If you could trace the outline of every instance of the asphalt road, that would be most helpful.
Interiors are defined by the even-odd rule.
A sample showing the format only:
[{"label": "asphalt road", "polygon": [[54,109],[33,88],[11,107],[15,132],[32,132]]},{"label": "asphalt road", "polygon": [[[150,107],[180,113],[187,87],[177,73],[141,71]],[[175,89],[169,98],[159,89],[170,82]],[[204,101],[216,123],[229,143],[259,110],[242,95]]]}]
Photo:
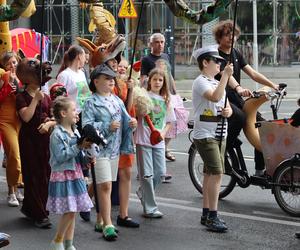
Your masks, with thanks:
[{"label": "asphalt road", "polygon": [[[100,234],[93,231],[93,224],[95,220],[95,210],[92,211],[92,222],[88,223],[82,221],[78,215],[75,233],[75,245],[78,250],[114,249],[123,250],[147,250],[160,249],[169,250],[212,249],[300,249],[300,240],[294,238],[294,233],[300,230],[300,218],[293,218],[284,213],[277,204],[270,190],[264,190],[259,187],[251,186],[245,189],[236,187],[232,193],[219,203],[219,213],[226,222],[229,228],[228,233],[220,234],[208,232],[200,225],[201,207],[202,198],[193,186],[190,180],[187,167],[187,154],[190,143],[187,138],[187,134],[183,134],[173,141],[171,147],[176,156],[176,161],[168,164],[168,172],[174,176],[170,184],[162,184],[157,191],[157,198],[160,209],[165,215],[163,219],[145,219],[141,216],[142,208],[135,194],[138,184],[136,178],[136,168],[133,168],[132,193],[130,199],[130,216],[140,221],[140,229],[132,229],[120,228],[119,239],[115,242],[106,242],[102,239]],[[6,194],[7,190],[5,182],[4,171],[1,167],[0,172],[0,230],[12,235],[11,244],[4,249],[21,250],[46,250],[55,233],[55,229],[58,217],[54,215],[50,217],[54,225],[53,229],[45,230],[38,229],[23,217],[18,208],[9,208],[6,204]],[[245,142],[242,147],[250,173],[254,171],[252,146]],[[282,103],[280,117],[288,117],[297,108],[295,99]],[[264,106],[262,110],[263,115],[268,118],[270,114],[268,106]],[[119,208],[113,207],[113,220],[115,221]],[[188,100],[185,104],[189,109],[191,104]]]}]

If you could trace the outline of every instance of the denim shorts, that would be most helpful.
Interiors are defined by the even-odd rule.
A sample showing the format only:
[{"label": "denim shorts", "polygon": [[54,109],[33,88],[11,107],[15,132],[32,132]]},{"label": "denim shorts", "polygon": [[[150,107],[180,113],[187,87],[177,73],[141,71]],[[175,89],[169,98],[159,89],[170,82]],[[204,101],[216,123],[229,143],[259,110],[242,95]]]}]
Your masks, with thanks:
[{"label": "denim shorts", "polygon": [[194,142],[199,153],[204,163],[203,172],[206,174],[213,174],[211,175],[223,174],[225,169],[224,164],[224,156],[226,145],[226,140],[222,140],[221,152],[219,147],[220,141],[213,138],[205,138],[203,139],[194,139]]}]

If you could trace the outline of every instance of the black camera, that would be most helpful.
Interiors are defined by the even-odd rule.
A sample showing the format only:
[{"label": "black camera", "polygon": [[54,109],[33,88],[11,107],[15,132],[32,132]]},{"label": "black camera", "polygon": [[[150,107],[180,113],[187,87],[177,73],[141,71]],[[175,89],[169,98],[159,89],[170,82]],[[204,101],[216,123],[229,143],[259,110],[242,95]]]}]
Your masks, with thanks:
[{"label": "black camera", "polygon": [[81,133],[81,138],[78,139],[77,143],[80,144],[81,144],[84,139],[86,138],[87,141],[94,143],[99,146],[100,145],[104,148],[107,146],[108,142],[101,133],[98,133],[97,131],[92,125],[88,124],[84,126]]}]

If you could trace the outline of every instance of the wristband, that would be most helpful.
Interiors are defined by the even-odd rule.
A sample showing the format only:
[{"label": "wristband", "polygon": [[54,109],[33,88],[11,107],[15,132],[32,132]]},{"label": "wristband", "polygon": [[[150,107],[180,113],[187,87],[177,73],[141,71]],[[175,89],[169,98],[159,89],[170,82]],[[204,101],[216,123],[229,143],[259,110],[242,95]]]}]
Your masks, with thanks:
[{"label": "wristband", "polygon": [[240,84],[238,84],[234,89],[236,92],[237,87],[240,87]]}]

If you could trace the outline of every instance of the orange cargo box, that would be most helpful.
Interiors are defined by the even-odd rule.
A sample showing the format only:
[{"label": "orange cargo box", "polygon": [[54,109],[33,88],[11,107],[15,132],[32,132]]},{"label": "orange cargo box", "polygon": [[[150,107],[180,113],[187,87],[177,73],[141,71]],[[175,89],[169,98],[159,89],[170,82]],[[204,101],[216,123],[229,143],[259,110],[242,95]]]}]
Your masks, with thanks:
[{"label": "orange cargo box", "polygon": [[296,153],[300,153],[300,127],[298,128],[294,127],[287,123],[265,121],[257,123],[260,136],[263,154],[268,175],[273,176],[276,169],[281,162],[291,157]]}]

